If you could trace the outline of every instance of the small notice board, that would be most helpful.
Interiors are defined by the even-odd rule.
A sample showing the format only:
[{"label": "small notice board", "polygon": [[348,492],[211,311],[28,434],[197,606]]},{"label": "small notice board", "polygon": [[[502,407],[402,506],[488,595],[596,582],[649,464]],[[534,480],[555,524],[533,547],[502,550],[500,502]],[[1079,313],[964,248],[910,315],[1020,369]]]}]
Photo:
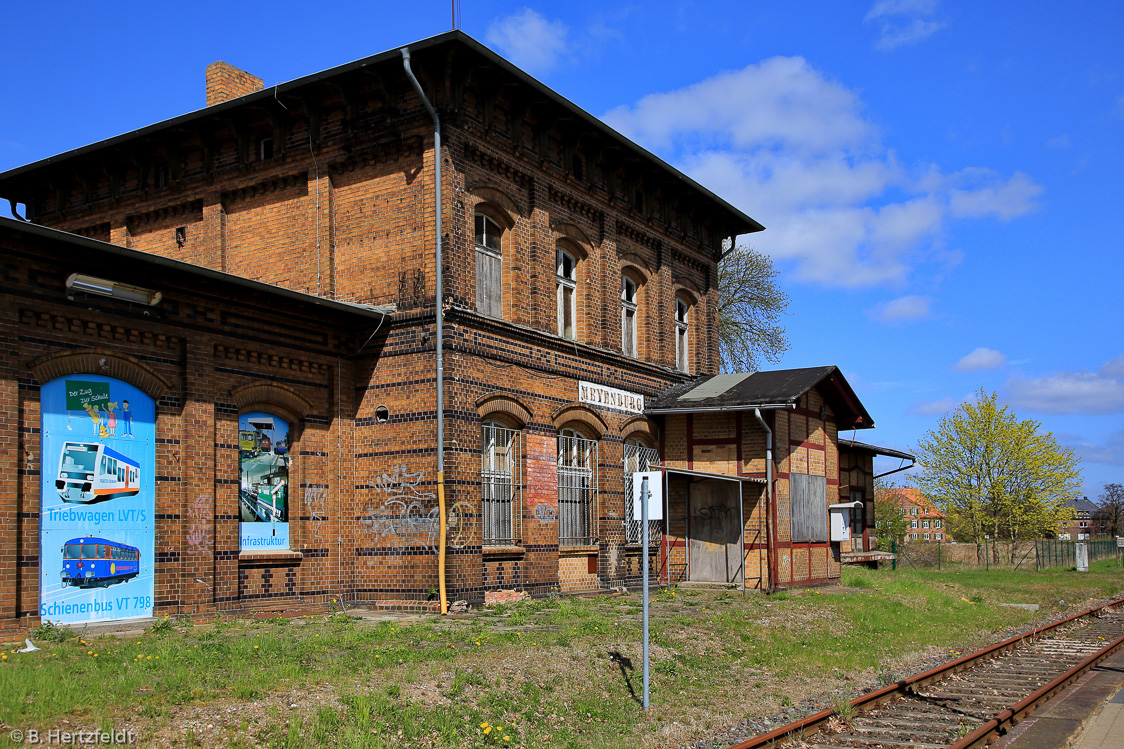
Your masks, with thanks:
[{"label": "small notice board", "polygon": [[663,506],[663,474],[660,470],[652,472],[634,472],[632,476],[633,498],[633,519],[638,520],[642,519],[641,490],[644,483],[643,479],[648,478],[649,501],[648,508],[648,520],[663,520],[662,510]]}]

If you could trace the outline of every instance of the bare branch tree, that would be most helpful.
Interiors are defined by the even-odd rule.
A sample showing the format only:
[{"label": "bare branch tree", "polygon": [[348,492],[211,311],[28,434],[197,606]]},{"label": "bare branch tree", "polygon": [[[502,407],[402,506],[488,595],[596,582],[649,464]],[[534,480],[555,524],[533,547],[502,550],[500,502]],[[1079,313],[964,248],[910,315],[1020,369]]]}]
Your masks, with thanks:
[{"label": "bare branch tree", "polygon": [[720,364],[722,372],[757,371],[762,359],[772,362],[777,362],[789,346],[784,327],[778,320],[789,304],[789,297],[776,286],[777,273],[770,258],[744,245],[739,245],[727,254],[719,265],[718,282],[718,325]]},{"label": "bare branch tree", "polygon": [[1124,536],[1124,486],[1117,483],[1112,483],[1104,485],[1104,491],[1098,498],[1099,510],[1092,516],[1093,534],[1100,536]]}]

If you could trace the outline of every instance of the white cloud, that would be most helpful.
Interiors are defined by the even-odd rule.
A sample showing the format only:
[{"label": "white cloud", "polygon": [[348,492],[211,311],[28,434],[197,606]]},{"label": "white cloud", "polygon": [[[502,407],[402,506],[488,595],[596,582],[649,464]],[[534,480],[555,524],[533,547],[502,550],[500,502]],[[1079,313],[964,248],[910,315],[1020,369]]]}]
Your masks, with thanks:
[{"label": "white cloud", "polygon": [[875,44],[876,49],[887,51],[923,40],[946,26],[944,22],[931,19],[937,9],[937,0],[879,0],[870,9],[864,19],[868,23],[878,23],[880,35]]},{"label": "white cloud", "polygon": [[487,30],[485,40],[515,65],[533,74],[545,74],[554,69],[561,61],[568,47],[569,28],[562,22],[549,20],[531,8],[525,8],[513,14],[494,21]]},{"label": "white cloud", "polygon": [[1073,448],[1077,454],[1084,462],[1103,463],[1113,465],[1124,465],[1124,429],[1108,435],[1104,443],[1097,443],[1088,441],[1077,435],[1065,433],[1056,435],[1060,442]]},{"label": "white cloud", "polygon": [[943,415],[955,409],[962,401],[949,397],[933,401],[919,401],[910,408],[910,412],[921,415]]},{"label": "white cloud", "polygon": [[604,119],[627,136],[655,147],[664,147],[687,132],[701,144],[716,139],[740,148],[781,145],[793,150],[830,152],[864,143],[873,127],[860,116],[858,100],[854,93],[839,84],[829,81],[801,57],[775,57],[737,71],[725,72],[675,91],[648,95],[631,107],[620,107],[607,113]]},{"label": "white cloud", "polygon": [[1099,372],[1102,376],[1120,380],[1124,380],[1124,354],[1108,361],[1100,367]]},{"label": "white cloud", "polygon": [[934,164],[911,170],[899,163],[894,152],[883,144],[878,126],[864,114],[862,101],[854,91],[824,75],[802,57],[774,57],[736,71],[728,71],[677,90],[648,95],[631,106],[621,106],[604,115],[605,122],[672,162],[763,223],[769,230],[753,244],[779,261],[790,261],[797,278],[826,285],[850,287],[904,283],[917,261],[945,265],[951,257],[940,241],[949,220],[994,217],[1007,219],[1033,209],[1041,188],[1020,172],[1008,179],[984,167],[945,172]]},{"label": "white cloud", "polygon": [[1043,187],[1035,183],[1025,173],[1017,172],[1006,182],[993,183],[970,189],[955,189],[950,192],[949,204],[951,216],[976,218],[988,216],[994,216],[1006,221],[1029,212],[1036,207],[1036,200],[1043,192]]},{"label": "white cloud", "polygon": [[965,372],[991,370],[1003,367],[1007,361],[1006,356],[997,350],[982,347],[978,347],[960,359],[952,368]]},{"label": "white cloud", "polygon": [[1049,413],[1107,414],[1124,412],[1124,362],[1122,356],[1105,363],[1097,373],[1085,371],[1055,373],[1037,378],[1016,377],[1007,382],[1005,386],[1009,393],[1009,399],[1013,406]]},{"label": "white cloud", "polygon": [[897,298],[874,309],[871,315],[877,320],[890,323],[921,319],[929,316],[931,312],[931,300],[924,297],[910,295]]}]

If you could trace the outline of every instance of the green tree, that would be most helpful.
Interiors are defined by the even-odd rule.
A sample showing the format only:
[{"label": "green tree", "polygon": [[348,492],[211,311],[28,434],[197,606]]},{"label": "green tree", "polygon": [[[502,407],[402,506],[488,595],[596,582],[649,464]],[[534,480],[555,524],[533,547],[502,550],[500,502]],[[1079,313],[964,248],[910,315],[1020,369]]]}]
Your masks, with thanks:
[{"label": "green tree", "polygon": [[1097,536],[1124,536],[1124,486],[1116,483],[1104,485],[1104,491],[1099,495],[1097,504],[1100,508],[1092,515],[1092,535]]},{"label": "green tree", "polygon": [[1070,448],[1060,447],[1050,432],[1041,432],[1041,422],[1019,419],[1006,407],[997,406],[997,395],[980,389],[974,403],[966,402],[942,418],[937,428],[918,443],[917,454],[922,470],[918,480],[923,492],[945,510],[964,541],[980,543],[984,536],[1011,541],[1012,556],[1018,541],[1055,535],[1058,523],[1072,519],[1073,511],[1065,503],[1078,497],[1079,460]]},{"label": "green tree", "polygon": [[910,519],[902,513],[902,496],[896,483],[883,479],[875,479],[874,506],[875,532],[879,551],[892,551],[892,542],[896,542],[900,547],[909,531]]},{"label": "green tree", "polygon": [[777,362],[789,346],[785,330],[778,320],[787,308],[790,298],[776,287],[777,273],[770,258],[743,244],[728,251],[719,265],[717,291],[717,319],[719,343],[720,367],[723,372],[757,371],[762,359],[772,362]]}]

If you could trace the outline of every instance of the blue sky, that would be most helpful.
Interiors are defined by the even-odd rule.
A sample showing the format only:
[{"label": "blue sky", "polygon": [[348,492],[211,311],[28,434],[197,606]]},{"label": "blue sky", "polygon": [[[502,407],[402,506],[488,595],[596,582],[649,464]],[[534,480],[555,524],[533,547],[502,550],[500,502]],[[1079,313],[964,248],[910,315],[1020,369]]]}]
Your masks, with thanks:
[{"label": "blue sky", "polygon": [[[1106,482],[1124,482],[1124,314],[1121,310],[1124,147],[1124,5],[1113,3],[961,3],[937,0],[690,2],[499,3],[462,0],[461,28],[737,205],[768,228],[745,240],[774,258],[791,301],[786,322],[793,346],[777,367],[839,364],[879,425],[858,438],[908,450],[947,412],[980,387],[997,391],[1021,418],[1035,418],[1082,456],[1085,492],[1094,499]],[[0,91],[0,171],[202,107],[204,66],[221,58],[275,84],[450,29],[450,3],[184,3],[155,6],[149,3],[21,5],[8,9],[0,36],[0,58],[8,82]]]}]

